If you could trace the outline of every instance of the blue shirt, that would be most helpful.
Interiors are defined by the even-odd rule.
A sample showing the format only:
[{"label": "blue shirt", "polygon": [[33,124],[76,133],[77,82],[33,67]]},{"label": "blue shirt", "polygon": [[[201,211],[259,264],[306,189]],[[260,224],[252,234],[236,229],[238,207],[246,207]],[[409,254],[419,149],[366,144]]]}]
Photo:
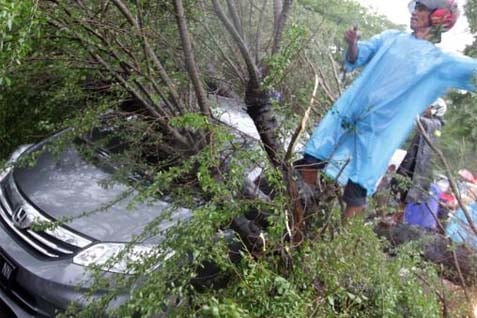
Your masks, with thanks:
[{"label": "blue shirt", "polygon": [[460,55],[445,52],[428,41],[416,38],[411,34],[393,30],[383,32],[367,41],[358,43],[358,57],[354,64],[346,63],[345,67],[349,71],[361,66],[366,65],[361,74],[336,102],[315,130],[305,147],[305,153],[319,159],[331,162],[326,169],[327,174],[337,179],[341,184],[345,184],[349,179],[365,188],[369,196],[374,193],[379,179],[385,172],[389,161],[393,153],[403,142],[413,127],[416,117],[424,111],[426,107],[451,88],[475,90],[473,78],[477,71],[477,60]]}]

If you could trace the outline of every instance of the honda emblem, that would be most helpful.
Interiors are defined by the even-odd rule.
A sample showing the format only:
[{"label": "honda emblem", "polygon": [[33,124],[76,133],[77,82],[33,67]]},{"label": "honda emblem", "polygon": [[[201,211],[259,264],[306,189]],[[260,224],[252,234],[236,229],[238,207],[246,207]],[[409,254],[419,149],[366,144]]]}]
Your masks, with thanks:
[{"label": "honda emblem", "polygon": [[20,207],[16,209],[12,216],[12,221],[15,227],[16,227],[23,230],[31,227],[33,223],[32,217],[30,216],[23,206],[20,206]]}]

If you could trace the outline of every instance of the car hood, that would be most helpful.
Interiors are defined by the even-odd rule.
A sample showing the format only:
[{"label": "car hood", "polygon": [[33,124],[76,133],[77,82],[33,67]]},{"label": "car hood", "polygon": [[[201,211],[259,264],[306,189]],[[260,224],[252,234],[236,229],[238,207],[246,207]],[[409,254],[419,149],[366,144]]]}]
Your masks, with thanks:
[{"label": "car hood", "polygon": [[[191,214],[190,210],[181,208],[173,208],[170,203],[158,200],[150,204],[142,203],[131,205],[136,192],[126,185],[111,181],[111,174],[83,159],[75,148],[70,147],[60,155],[53,155],[47,151],[43,152],[32,167],[18,167],[14,170],[13,177],[17,187],[24,198],[44,214],[56,220],[65,220],[65,225],[73,230],[96,240],[115,242],[129,242],[133,237],[141,234],[146,225],[155,220],[163,218],[159,226],[160,230],[165,230],[182,220],[189,218]],[[156,241],[158,236],[145,240]]]}]

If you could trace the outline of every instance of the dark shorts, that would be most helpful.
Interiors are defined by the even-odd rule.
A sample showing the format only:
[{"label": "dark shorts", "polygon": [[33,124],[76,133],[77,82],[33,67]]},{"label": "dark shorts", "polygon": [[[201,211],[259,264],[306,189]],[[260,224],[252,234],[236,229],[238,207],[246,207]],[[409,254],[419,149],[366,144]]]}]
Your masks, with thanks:
[{"label": "dark shorts", "polygon": [[311,167],[315,169],[324,169],[327,163],[327,162],[324,161],[316,158],[305,153],[302,160],[300,160],[300,163],[304,165],[304,166]]},{"label": "dark shorts", "polygon": [[367,202],[367,190],[358,184],[350,180],[349,179],[345,187],[343,195],[343,201],[347,203],[348,205],[353,206],[365,206]]},{"label": "dark shorts", "polygon": [[[357,206],[361,207],[367,205],[367,190],[358,184],[350,180],[349,179],[344,189],[343,198],[342,196],[344,202],[351,206]],[[326,166],[326,162],[322,160],[316,158],[307,154],[304,154],[303,161],[304,164],[316,167],[318,169],[322,169]]]}]

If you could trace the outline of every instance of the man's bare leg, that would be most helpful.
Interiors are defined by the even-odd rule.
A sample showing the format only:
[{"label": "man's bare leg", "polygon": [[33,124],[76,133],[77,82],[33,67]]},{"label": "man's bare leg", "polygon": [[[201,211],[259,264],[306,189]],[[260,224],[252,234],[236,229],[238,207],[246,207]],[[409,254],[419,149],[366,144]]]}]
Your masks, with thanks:
[{"label": "man's bare leg", "polygon": [[353,206],[348,204],[346,207],[346,208],[343,215],[344,215],[345,219],[348,219],[353,218],[353,217],[362,215],[362,214],[364,210],[365,206]]},{"label": "man's bare leg", "polygon": [[317,169],[309,168],[304,168],[306,169],[302,169],[302,173],[303,179],[304,182],[310,185],[316,186],[317,184],[318,171]]}]

